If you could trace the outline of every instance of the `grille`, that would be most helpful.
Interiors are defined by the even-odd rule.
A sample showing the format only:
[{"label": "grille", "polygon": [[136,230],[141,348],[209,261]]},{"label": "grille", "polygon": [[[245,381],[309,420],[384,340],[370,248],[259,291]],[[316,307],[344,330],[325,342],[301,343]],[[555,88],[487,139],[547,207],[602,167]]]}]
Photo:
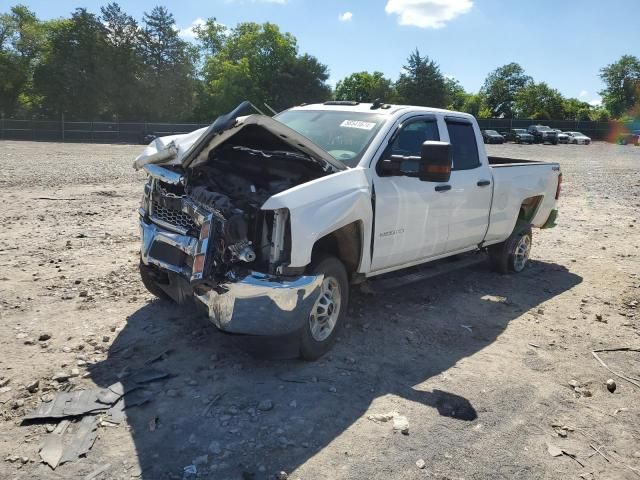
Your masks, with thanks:
[{"label": "grille", "polygon": [[184,212],[164,207],[154,200],[152,203],[152,216],[167,223],[189,230],[199,231],[199,229],[190,216]]}]

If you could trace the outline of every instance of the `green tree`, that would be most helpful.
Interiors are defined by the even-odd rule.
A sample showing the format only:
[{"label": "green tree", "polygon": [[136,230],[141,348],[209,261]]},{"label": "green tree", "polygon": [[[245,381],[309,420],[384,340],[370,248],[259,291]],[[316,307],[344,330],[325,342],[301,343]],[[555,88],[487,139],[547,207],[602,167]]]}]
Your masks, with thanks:
[{"label": "green tree", "polygon": [[376,71],[372,73],[364,71],[362,72],[354,73],[341,80],[336,84],[335,97],[338,100],[343,100],[363,102],[372,102],[377,99],[389,102],[392,100],[393,94],[392,84],[391,80],[385,77],[382,72]]},{"label": "green tree", "polygon": [[422,57],[417,49],[412,52],[407,60],[407,65],[403,67],[403,72],[395,84],[395,88],[401,103],[420,106],[427,106],[439,108],[444,108],[447,104],[447,87],[445,79],[440,70],[438,64],[427,56]]},{"label": "green tree", "polygon": [[227,32],[227,28],[222,24],[219,23],[216,18],[208,18],[203,25],[196,25],[194,28],[194,32],[200,48],[204,54],[209,56],[214,55],[221,49],[224,43]]},{"label": "green tree", "polygon": [[463,112],[471,114],[478,118],[491,118],[491,112],[487,108],[484,102],[482,95],[478,94],[473,94],[471,93],[466,95],[464,102],[459,110]]},{"label": "green tree", "polygon": [[447,108],[453,110],[459,111],[463,109],[465,103],[469,95],[466,92],[462,86],[459,81],[454,78],[445,78],[445,84],[447,96]]},{"label": "green tree", "polygon": [[600,77],[605,85],[605,89],[599,92],[603,99],[603,104],[616,119],[626,112],[634,112],[640,108],[640,59],[632,55],[623,55],[619,60],[600,69]]},{"label": "green tree", "polygon": [[123,11],[117,3],[111,3],[101,8],[101,19],[105,29],[105,39],[106,45],[104,57],[100,60],[105,64],[103,82],[106,102],[104,109],[109,115],[131,120],[136,118],[142,109],[141,103],[144,98],[144,89],[140,79],[142,71],[142,59],[138,49],[138,25],[135,19]]},{"label": "green tree", "polygon": [[37,62],[42,51],[44,40],[44,26],[27,7],[22,5],[18,5],[11,8],[10,13],[0,14],[0,114],[10,116],[21,108],[30,106],[33,99],[31,88],[33,69]]},{"label": "green tree", "polygon": [[493,117],[513,118],[515,106],[516,97],[521,90],[533,83],[532,77],[526,75],[523,68],[518,63],[510,63],[496,69],[487,76],[480,92],[484,98],[484,101],[487,107],[491,112]]},{"label": "green tree", "polygon": [[285,108],[294,105],[298,105],[302,103],[313,103],[326,101],[331,97],[332,93],[331,87],[326,83],[329,77],[328,67],[318,61],[316,57],[306,54],[294,57],[281,72],[277,72],[275,80],[277,85],[287,86],[284,88],[279,88],[274,96],[274,105],[278,108]]},{"label": "green tree", "polygon": [[143,27],[138,40],[138,52],[141,57],[143,65],[141,78],[144,85],[144,99],[141,113],[146,118],[165,121],[187,119],[192,116],[194,107],[194,95],[196,80],[197,51],[195,47],[180,38],[173,15],[164,7],[154,7],[150,13],[143,13]]},{"label": "green tree", "polygon": [[282,33],[276,24],[242,23],[223,34],[214,20],[206,23],[197,33],[204,51],[209,54],[205,59],[202,75],[204,82],[199,104],[198,116],[203,119],[210,119],[233,108],[243,100],[249,100],[261,109],[264,102],[276,109],[282,109],[298,103],[324,100],[330,96],[330,89],[326,83],[328,76],[328,68],[311,55],[299,55],[296,39],[290,33]]},{"label": "green tree", "polygon": [[592,109],[590,117],[591,120],[601,122],[607,122],[611,119],[611,115],[610,113],[606,108],[600,107],[601,108]]},{"label": "green tree", "polygon": [[104,79],[104,65],[102,61],[105,53],[105,28],[96,16],[84,9],[78,8],[69,19],[55,22],[48,26],[48,45],[42,61],[36,68],[34,74],[34,90],[42,96],[44,112],[56,116],[64,112],[69,118],[84,119],[94,119],[102,113],[105,99],[103,79]]},{"label": "green tree", "polygon": [[516,94],[514,107],[515,111],[520,118],[527,118],[543,120],[563,118],[563,113],[564,100],[559,91],[548,86],[544,81],[537,84],[533,83],[528,85],[523,88]]},{"label": "green tree", "polygon": [[563,118],[567,120],[574,120],[579,121],[590,120],[591,107],[588,103],[575,98],[569,98],[563,100]]}]

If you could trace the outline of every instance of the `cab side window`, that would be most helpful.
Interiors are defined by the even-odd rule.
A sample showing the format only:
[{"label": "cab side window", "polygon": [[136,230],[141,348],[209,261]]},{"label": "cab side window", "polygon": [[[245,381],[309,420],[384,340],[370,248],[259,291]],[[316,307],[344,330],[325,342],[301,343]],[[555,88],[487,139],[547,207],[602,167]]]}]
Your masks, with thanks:
[{"label": "cab side window", "polygon": [[393,141],[386,149],[383,158],[389,158],[393,155],[406,156],[420,156],[422,144],[426,141],[438,141],[440,138],[437,124],[435,119],[419,119],[404,125]]},{"label": "cab side window", "polygon": [[474,129],[471,123],[446,120],[450,140],[453,159],[453,170],[467,170],[474,169],[480,166],[480,162],[477,143]]}]

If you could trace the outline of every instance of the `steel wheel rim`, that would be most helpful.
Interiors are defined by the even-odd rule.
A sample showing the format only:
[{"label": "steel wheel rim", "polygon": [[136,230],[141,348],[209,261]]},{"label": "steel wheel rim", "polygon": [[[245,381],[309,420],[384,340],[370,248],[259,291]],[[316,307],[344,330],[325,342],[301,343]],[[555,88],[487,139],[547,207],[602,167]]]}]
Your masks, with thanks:
[{"label": "steel wheel rim", "polygon": [[339,283],[334,277],[325,277],[322,283],[320,294],[314,305],[309,318],[309,326],[313,339],[319,342],[326,340],[331,334],[335,327],[340,314],[341,302],[341,295]]},{"label": "steel wheel rim", "polygon": [[525,267],[529,259],[531,247],[531,240],[529,235],[523,235],[516,246],[515,251],[513,265],[516,272],[522,271]]}]

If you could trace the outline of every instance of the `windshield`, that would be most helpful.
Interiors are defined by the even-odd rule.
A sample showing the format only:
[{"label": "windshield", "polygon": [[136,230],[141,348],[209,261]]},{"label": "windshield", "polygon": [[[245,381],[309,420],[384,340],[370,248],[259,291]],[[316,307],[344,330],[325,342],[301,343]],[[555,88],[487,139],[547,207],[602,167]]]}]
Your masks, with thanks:
[{"label": "windshield", "polygon": [[498,132],[494,130],[486,130],[485,132],[490,135],[498,135]]},{"label": "windshield", "polygon": [[375,113],[333,111],[289,110],[279,114],[274,118],[301,134],[325,150],[332,156],[346,165],[352,167],[357,165],[366,148],[385,121],[385,116]]},{"label": "windshield", "polygon": [[546,126],[540,126],[536,127],[538,131],[551,131],[550,127]]},{"label": "windshield", "polygon": [[516,133],[520,134],[525,133],[527,133],[525,129],[514,129],[513,132]]}]

